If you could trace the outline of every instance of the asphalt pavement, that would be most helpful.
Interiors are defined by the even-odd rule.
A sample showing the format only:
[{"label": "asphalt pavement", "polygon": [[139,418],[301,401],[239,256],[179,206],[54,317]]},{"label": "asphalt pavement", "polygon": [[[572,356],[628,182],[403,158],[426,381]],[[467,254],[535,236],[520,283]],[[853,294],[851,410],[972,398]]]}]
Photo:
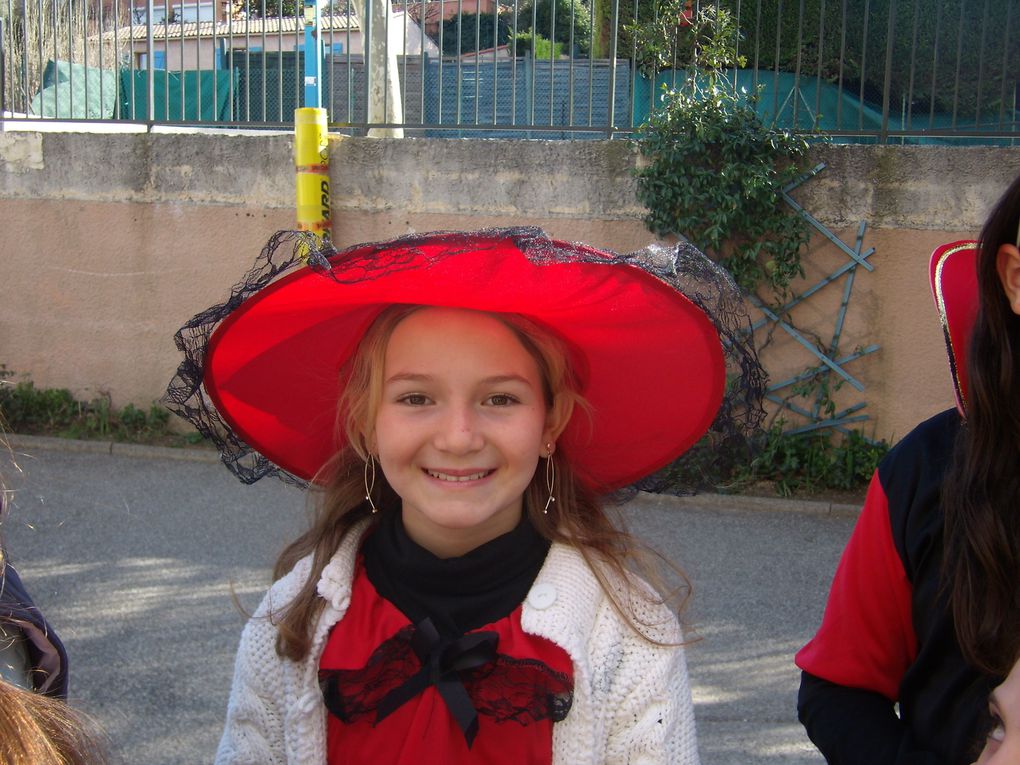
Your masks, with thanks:
[{"label": "asphalt pavement", "polygon": [[[222,726],[237,641],[245,619],[241,609],[253,610],[268,583],[275,554],[306,522],[304,494],[275,480],[244,487],[207,452],[12,438],[13,454],[0,459],[0,472],[14,497],[3,531],[11,561],[68,648],[71,666],[71,703],[96,718],[108,733],[115,762],[130,765],[188,765],[211,762]],[[817,627],[832,572],[856,518],[852,508],[814,503],[705,496],[681,498],[641,494],[622,511],[630,528],[682,567],[694,582],[694,595],[686,612],[689,636],[698,638],[688,649],[703,765],[823,764],[795,717],[798,674],[791,657]]]}]

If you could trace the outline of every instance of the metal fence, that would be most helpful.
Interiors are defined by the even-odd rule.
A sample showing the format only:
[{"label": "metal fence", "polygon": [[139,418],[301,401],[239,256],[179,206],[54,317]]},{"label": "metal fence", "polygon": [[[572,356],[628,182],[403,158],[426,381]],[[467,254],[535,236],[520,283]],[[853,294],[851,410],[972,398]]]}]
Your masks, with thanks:
[{"label": "metal fence", "polygon": [[[400,109],[368,118],[369,69],[365,65],[364,29],[352,7],[336,0],[323,13],[320,31],[325,62],[322,103],[329,111],[331,128],[359,135],[373,127],[401,127],[406,135],[578,137],[611,137],[630,134],[647,119],[663,89],[681,82],[691,55],[690,22],[703,8],[692,0],[461,0],[391,0],[382,35],[387,48],[386,67],[397,67]],[[839,140],[876,142],[1014,143],[1020,136],[1020,10],[1015,0],[723,0],[716,5],[728,11],[739,30],[731,44],[745,62],[725,75],[735,86],[760,93],[757,109],[766,120],[801,131],[821,130]],[[293,0],[0,0],[0,103],[5,121],[49,119],[289,128],[303,91],[304,18]],[[654,54],[672,63],[666,69],[653,65],[642,30],[652,30],[668,43]]]}]

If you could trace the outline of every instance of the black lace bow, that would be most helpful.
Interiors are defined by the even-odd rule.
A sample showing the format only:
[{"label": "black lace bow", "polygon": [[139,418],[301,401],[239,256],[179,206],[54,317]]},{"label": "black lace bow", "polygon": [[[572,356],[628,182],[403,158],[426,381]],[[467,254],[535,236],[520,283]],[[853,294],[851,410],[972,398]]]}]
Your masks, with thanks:
[{"label": "black lace bow", "polygon": [[495,660],[499,634],[490,631],[469,633],[455,639],[441,638],[429,617],[417,624],[411,644],[422,665],[420,670],[401,685],[388,693],[379,704],[376,721],[380,721],[431,686],[435,686],[464,735],[469,749],[478,733],[478,715],[460,677],[460,672],[479,668]]}]

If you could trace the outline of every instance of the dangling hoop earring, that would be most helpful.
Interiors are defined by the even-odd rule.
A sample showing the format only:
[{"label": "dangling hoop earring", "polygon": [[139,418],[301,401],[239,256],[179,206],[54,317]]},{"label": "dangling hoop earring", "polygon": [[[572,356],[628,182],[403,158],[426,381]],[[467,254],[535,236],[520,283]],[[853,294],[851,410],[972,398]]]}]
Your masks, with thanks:
[{"label": "dangling hoop earring", "polygon": [[548,494],[547,500],[543,509],[543,514],[548,514],[549,508],[556,500],[554,495],[556,474],[555,465],[553,459],[554,447],[552,443],[546,445],[547,452],[545,472],[545,481]]},{"label": "dangling hoop earring", "polygon": [[372,498],[372,492],[374,489],[376,477],[376,465],[374,455],[369,454],[368,459],[365,460],[364,467],[365,500],[369,503],[372,514],[378,513],[378,509]]}]

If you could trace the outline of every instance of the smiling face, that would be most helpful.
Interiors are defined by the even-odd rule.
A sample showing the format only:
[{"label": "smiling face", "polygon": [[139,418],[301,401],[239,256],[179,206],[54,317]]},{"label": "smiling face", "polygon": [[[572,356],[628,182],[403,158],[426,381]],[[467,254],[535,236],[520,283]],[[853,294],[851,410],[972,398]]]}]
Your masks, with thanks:
[{"label": "smiling face", "polygon": [[381,395],[369,445],[390,485],[402,500],[402,518],[410,538],[440,557],[459,556],[514,528],[521,519],[524,491],[532,480],[546,444],[555,441],[538,363],[507,324],[489,315],[460,309],[428,308],[414,312],[397,325],[386,347]]}]

